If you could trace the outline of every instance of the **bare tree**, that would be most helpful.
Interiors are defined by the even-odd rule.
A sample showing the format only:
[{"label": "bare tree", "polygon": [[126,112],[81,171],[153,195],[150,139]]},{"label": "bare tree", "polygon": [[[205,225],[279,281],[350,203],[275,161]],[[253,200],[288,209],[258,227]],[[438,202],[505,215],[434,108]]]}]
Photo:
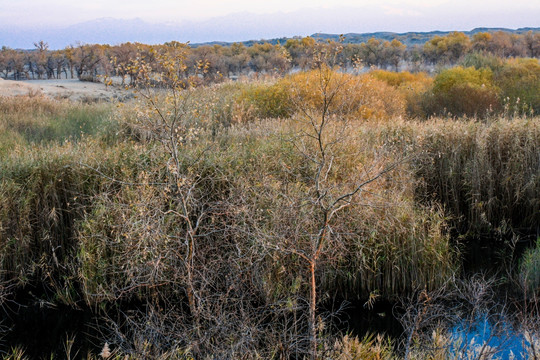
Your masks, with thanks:
[{"label": "bare tree", "polygon": [[[74,65],[77,75],[79,79],[85,75],[92,77],[96,76],[98,66],[103,60],[103,53],[102,49],[100,45],[91,45],[79,44],[73,51],[73,55]],[[71,61],[69,57],[67,61]]]},{"label": "bare tree", "polygon": [[[150,276],[145,263],[136,266],[141,270],[130,276],[130,283],[117,293],[139,288],[154,289],[159,300],[149,305],[145,311],[125,318],[141,330],[139,336],[146,336],[158,348],[170,349],[176,346],[184,346],[197,356],[207,354],[238,354],[253,351],[265,335],[263,330],[266,326],[264,320],[268,318],[261,295],[253,284],[258,273],[257,268],[265,254],[258,254],[235,243],[236,232],[227,225],[228,215],[237,200],[221,198],[220,191],[216,192],[214,183],[223,181],[218,174],[211,175],[201,170],[208,152],[205,148],[193,153],[190,146],[199,138],[199,129],[193,117],[191,102],[191,83],[182,74],[186,71],[184,46],[174,46],[158,49],[148,49],[154,61],[151,65],[140,57],[132,65],[137,77],[136,88],[141,102],[133,125],[141,138],[149,138],[152,143],[158,143],[166,162],[156,164],[164,175],[161,181],[141,185],[141,198],[148,191],[152,194],[159,194],[154,202],[145,199],[145,214],[142,219],[145,239],[156,239],[146,256],[153,265]],[[233,346],[228,346],[225,339],[236,338]],[[126,224],[121,231],[134,233],[127,228],[135,225]],[[179,300],[177,293],[186,296]],[[204,71],[204,65],[197,70]]]},{"label": "bare tree", "polygon": [[316,359],[319,354],[318,348],[320,329],[318,318],[319,294],[319,268],[324,262],[331,261],[331,256],[341,248],[341,230],[336,221],[343,212],[353,204],[358,204],[362,193],[367,187],[393,169],[394,165],[383,166],[379,163],[359,165],[360,172],[349,181],[336,181],[339,176],[340,155],[352,130],[351,121],[344,116],[347,112],[346,106],[337,102],[340,97],[352,84],[349,76],[345,76],[332,66],[342,47],[338,44],[333,48],[325,46],[316,51],[313,63],[315,67],[314,76],[306,78],[307,84],[297,84],[297,88],[293,88],[293,101],[298,112],[296,116],[298,131],[288,141],[304,159],[306,164],[307,189],[301,194],[282,194],[290,204],[291,212],[283,217],[291,217],[290,222],[273,220],[272,231],[260,234],[265,247],[283,254],[289,254],[298,258],[303,268],[308,274],[306,281],[309,288],[306,300],[308,311],[307,324],[308,354],[311,359]]}]

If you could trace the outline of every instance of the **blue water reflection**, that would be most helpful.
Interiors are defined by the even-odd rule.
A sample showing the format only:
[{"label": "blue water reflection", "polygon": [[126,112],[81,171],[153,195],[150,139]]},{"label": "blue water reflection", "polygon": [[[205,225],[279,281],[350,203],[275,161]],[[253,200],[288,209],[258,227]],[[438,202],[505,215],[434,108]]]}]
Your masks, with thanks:
[{"label": "blue water reflection", "polygon": [[473,323],[463,322],[451,329],[451,353],[458,359],[476,359],[480,357],[488,359],[513,360],[523,360],[527,359],[527,350],[530,344],[520,332],[516,331],[512,325],[507,322],[500,321],[495,324],[486,316],[482,316],[477,318]]}]

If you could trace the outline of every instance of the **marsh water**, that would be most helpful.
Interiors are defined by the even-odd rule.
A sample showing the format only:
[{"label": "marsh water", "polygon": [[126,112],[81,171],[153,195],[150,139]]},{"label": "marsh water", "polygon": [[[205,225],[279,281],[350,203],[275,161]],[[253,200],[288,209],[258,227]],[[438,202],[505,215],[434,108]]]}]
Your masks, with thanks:
[{"label": "marsh water", "polygon": [[[29,287],[20,292],[16,298],[5,302],[1,308],[0,339],[0,351],[4,354],[9,354],[14,347],[21,347],[30,359],[38,359],[56,354],[55,358],[65,356],[67,347],[71,345],[71,358],[86,358],[88,353],[99,354],[104,344],[106,323],[99,315],[100,311],[83,306],[76,308],[58,305],[39,300],[45,297],[43,292],[47,290]],[[467,358],[468,354],[489,353],[502,360],[515,360],[526,359],[525,355],[531,344],[520,331],[515,329],[509,320],[500,321],[486,315],[477,317],[472,321],[465,321],[455,324],[451,329],[451,352],[458,358]],[[335,315],[329,318],[333,326],[342,332],[362,337],[367,334],[383,334],[392,339],[396,345],[403,339],[404,329],[398,318],[400,314],[397,301],[377,301],[371,306],[366,305],[366,299],[351,301],[340,299],[334,299],[333,304],[322,305],[323,312],[331,313],[335,311]],[[489,250],[489,240],[474,242],[474,248],[469,244],[469,253],[464,253],[464,272],[493,271],[501,267],[502,261],[499,254]],[[121,311],[133,308],[140,308],[141,304],[126,304]],[[518,244],[518,252],[526,245]],[[339,311],[332,309],[336,303]]]},{"label": "marsh water", "polygon": [[529,358],[527,355],[532,345],[530,339],[526,339],[522,332],[517,329],[508,321],[495,321],[485,314],[477,317],[473,322],[463,322],[456,325],[451,329],[451,347],[450,352],[458,359],[495,358],[501,360],[524,360]]}]

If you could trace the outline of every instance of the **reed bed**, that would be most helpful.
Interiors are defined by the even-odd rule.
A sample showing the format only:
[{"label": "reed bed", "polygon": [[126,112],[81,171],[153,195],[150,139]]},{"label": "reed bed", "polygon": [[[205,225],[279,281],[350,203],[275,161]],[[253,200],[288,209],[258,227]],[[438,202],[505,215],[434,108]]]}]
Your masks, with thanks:
[{"label": "reed bed", "polygon": [[[132,123],[133,109],[125,105],[112,116],[110,105],[80,105],[38,98],[0,99],[0,132],[9,142],[0,144],[0,276],[3,302],[30,288],[40,286],[43,301],[95,308],[108,304],[138,303],[171,309],[163,320],[178,339],[163,344],[163,355],[176,349],[186,356],[191,353],[233,356],[250,351],[265,358],[287,353],[284,349],[296,340],[289,337],[293,325],[304,330],[309,277],[300,254],[309,247],[319,228],[319,214],[312,201],[315,166],[303,155],[317,150],[299,140],[303,125],[298,114],[282,119],[222,121],[228,101],[204,104],[205,95],[219,100],[220,87],[205,93],[196,93],[187,120],[199,127],[198,136],[183,143],[178,165],[172,165],[170,156],[154,138]],[[498,230],[532,233],[540,222],[540,118],[474,120],[435,118],[425,121],[392,118],[340,120],[337,114],[327,132],[333,146],[333,163],[325,181],[331,191],[348,192],[360,181],[391,166],[378,180],[368,184],[330,224],[331,233],[317,270],[319,298],[351,300],[377,298],[391,300],[441,287],[460,272],[460,250],[450,238],[452,231],[483,234]],[[380,348],[382,358],[390,358],[390,345],[382,338],[353,339],[344,337],[326,351],[336,358]],[[187,310],[192,286],[201,300],[197,320]],[[198,223],[194,254],[188,258],[188,241],[191,223]],[[117,341],[118,354],[129,347]],[[198,342],[204,332],[211,342]],[[219,114],[200,120],[200,114]],[[222,344],[242,344],[234,348]]]}]

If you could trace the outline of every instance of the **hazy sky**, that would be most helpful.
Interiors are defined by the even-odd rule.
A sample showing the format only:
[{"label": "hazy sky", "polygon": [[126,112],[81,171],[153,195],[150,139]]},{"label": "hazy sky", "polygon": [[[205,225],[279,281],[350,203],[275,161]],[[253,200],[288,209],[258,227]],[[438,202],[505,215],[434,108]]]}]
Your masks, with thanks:
[{"label": "hazy sky", "polygon": [[[185,0],[20,0],[0,0],[0,23],[4,25],[25,26],[32,25],[63,26],[103,17],[110,17],[128,19],[137,17],[147,21],[167,21],[200,20],[240,12],[265,13],[290,12],[305,8],[321,8],[358,7],[374,5],[381,6],[390,15],[400,15],[411,18],[411,24],[414,24],[414,17],[427,12],[431,14],[438,13],[442,16],[449,11],[468,13],[488,10],[493,14],[503,15],[508,12],[515,14],[521,12],[525,15],[531,12],[536,13],[540,12],[540,0],[382,0],[378,1],[356,0],[335,0],[331,1],[315,0],[267,0],[263,1],[247,0],[205,0],[199,1]],[[526,23],[522,26],[540,26],[540,20],[535,24]]]},{"label": "hazy sky", "polygon": [[83,43],[103,43],[116,44],[129,41],[134,41],[154,44],[172,40],[196,43],[215,41],[239,41],[310,35],[318,32],[338,34],[385,31],[400,32],[441,30],[446,31],[465,31],[480,27],[502,27],[507,28],[540,27],[540,0],[326,0],[198,0],[0,0],[0,46],[29,49],[40,39],[47,41],[52,48],[62,48],[70,44]]}]

